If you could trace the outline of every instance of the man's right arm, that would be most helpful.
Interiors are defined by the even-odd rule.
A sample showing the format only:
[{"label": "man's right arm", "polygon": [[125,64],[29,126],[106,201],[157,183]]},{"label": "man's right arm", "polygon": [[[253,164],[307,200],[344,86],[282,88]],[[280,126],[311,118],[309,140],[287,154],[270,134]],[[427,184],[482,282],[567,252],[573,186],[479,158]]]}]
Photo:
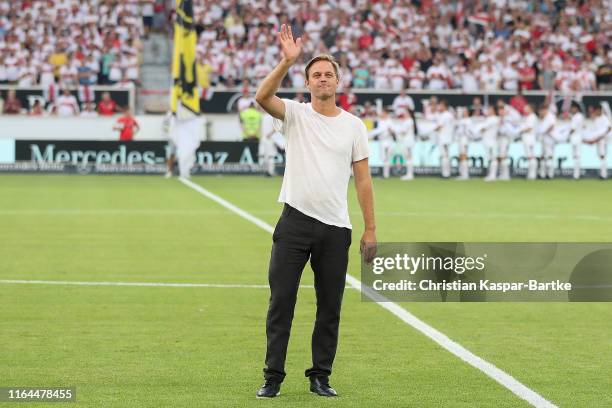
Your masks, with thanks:
[{"label": "man's right arm", "polygon": [[258,104],[268,113],[277,119],[284,120],[285,112],[285,104],[279,97],[275,95],[281,84],[282,80],[287,73],[292,64],[288,62],[283,58],[279,64],[275,67],[271,73],[267,75],[258,88],[255,97]]}]

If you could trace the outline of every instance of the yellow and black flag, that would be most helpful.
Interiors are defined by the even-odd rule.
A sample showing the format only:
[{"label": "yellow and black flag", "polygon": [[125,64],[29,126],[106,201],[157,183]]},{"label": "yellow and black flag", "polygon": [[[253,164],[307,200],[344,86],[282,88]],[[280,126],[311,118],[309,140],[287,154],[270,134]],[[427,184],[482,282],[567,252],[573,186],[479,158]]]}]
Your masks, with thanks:
[{"label": "yellow and black flag", "polygon": [[173,85],[170,104],[172,113],[176,114],[179,100],[183,107],[194,114],[199,115],[200,111],[200,104],[197,80],[196,55],[196,48],[197,36],[194,25],[194,21],[193,4],[192,0],[176,0],[176,18],[174,28],[174,45],[172,71]]}]

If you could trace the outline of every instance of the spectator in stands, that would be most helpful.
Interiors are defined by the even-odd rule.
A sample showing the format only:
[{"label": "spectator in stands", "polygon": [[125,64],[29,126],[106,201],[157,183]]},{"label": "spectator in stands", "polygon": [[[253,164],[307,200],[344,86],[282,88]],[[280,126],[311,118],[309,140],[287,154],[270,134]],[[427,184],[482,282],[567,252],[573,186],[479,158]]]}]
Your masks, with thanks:
[{"label": "spectator in stands", "polygon": [[296,92],[295,97],[294,96],[293,100],[300,103],[305,103],[307,102],[305,97],[304,96],[303,92]]},{"label": "spectator in stands", "polygon": [[367,67],[363,65],[358,65],[360,66],[355,67],[353,71],[353,88],[365,88],[369,87],[370,83],[370,73]]},{"label": "spectator in stands", "polygon": [[44,115],[44,111],[40,100],[38,99],[36,100],[35,100],[33,105],[30,110],[29,115],[32,116],[42,116]]},{"label": "spectator in stands", "polygon": [[38,72],[30,57],[26,59],[21,61],[18,66],[18,81],[17,85],[20,87],[30,87],[36,84],[36,81],[38,76]]},{"label": "spectator in stands", "polygon": [[394,98],[392,105],[393,109],[396,114],[399,110],[403,109],[408,112],[409,111],[414,111],[415,107],[413,99],[406,93],[406,89],[402,89],[399,95]]},{"label": "spectator in stands", "polygon": [[117,104],[111,97],[110,92],[103,92],[101,100],[98,105],[98,112],[100,116],[110,116],[114,115],[117,111]]},{"label": "spectator in stands", "polygon": [[96,111],[96,107],[95,103],[86,103],[85,105],[84,103],[84,108],[81,112],[80,116],[83,117],[98,117],[98,112]]},{"label": "spectator in stands", "polygon": [[519,84],[518,93],[511,98],[508,104],[521,114],[525,116],[525,108],[528,103],[527,99],[524,96],[522,92],[522,86],[520,82]]},{"label": "spectator in stands", "polygon": [[5,58],[4,63],[6,71],[6,77],[7,83],[12,84],[16,84],[18,80],[19,71],[18,64],[19,61],[14,50],[9,50]]},{"label": "spectator in stands", "polygon": [[57,116],[64,117],[77,116],[79,113],[79,109],[78,102],[75,96],[67,89],[63,89],[62,93],[57,99],[55,106],[55,113]]},{"label": "spectator in stands", "polygon": [[531,90],[535,88],[536,73],[535,69],[526,62],[523,61],[518,64],[519,82],[519,88],[523,90]]},{"label": "spectator in stands", "polygon": [[4,54],[2,50],[0,50],[0,84],[7,84],[8,82],[8,76],[7,67],[5,63],[5,58]]},{"label": "spectator in stands", "polygon": [[605,61],[600,64],[597,68],[596,73],[596,78],[597,84],[600,89],[607,90],[612,90],[612,65],[609,54],[605,56]]},{"label": "spectator in stands", "polygon": [[518,70],[518,62],[515,60],[511,62],[506,62],[504,67],[501,72],[503,88],[505,90],[514,91],[518,90],[518,86],[520,77]]},{"label": "spectator in stands", "polygon": [[428,81],[428,89],[433,90],[441,90],[449,88],[450,74],[445,64],[443,63],[441,54],[438,54],[434,59],[432,67],[431,65],[426,73],[426,77]]},{"label": "spectator in stands", "polygon": [[201,96],[205,99],[210,96],[209,89],[211,86],[211,74],[213,70],[212,66],[209,62],[210,53],[206,55],[208,56],[200,55],[197,60],[197,77],[201,91]]},{"label": "spectator in stands", "polygon": [[421,69],[421,65],[420,61],[414,61],[408,74],[408,88],[411,89],[419,90],[424,88],[425,79],[425,73]]},{"label": "spectator in stands", "polygon": [[13,115],[21,113],[22,107],[21,101],[16,97],[16,91],[12,89],[8,91],[6,100],[4,101],[3,112],[5,114],[9,114]]},{"label": "spectator in stands", "polygon": [[480,81],[480,88],[485,91],[494,91],[500,89],[501,79],[501,75],[494,67],[492,59],[487,59],[484,66],[479,75]]},{"label": "spectator in stands", "polygon": [[237,100],[237,109],[239,113],[255,105],[256,104],[255,100],[250,91],[248,87],[248,82],[245,82],[243,85],[241,97]]},{"label": "spectator in stands", "polygon": [[68,57],[62,48],[58,44],[53,53],[49,57],[49,61],[53,68],[53,71],[55,78],[60,78],[60,73],[61,67],[66,65],[68,62]]},{"label": "spectator in stands", "polygon": [[153,26],[153,23],[155,11],[154,7],[156,2],[153,0],[142,0],[142,17],[144,30],[145,34],[145,38],[147,38]]},{"label": "spectator in stands", "polygon": [[343,93],[338,96],[338,105],[343,109],[348,112],[351,112],[352,108],[357,102],[357,97],[354,92],[353,93],[351,89],[346,89]]}]

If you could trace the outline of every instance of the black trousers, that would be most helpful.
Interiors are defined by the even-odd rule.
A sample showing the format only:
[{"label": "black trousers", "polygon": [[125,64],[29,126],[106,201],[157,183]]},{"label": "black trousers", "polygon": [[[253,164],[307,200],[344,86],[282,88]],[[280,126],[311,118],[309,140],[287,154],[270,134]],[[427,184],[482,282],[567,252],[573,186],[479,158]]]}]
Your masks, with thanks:
[{"label": "black trousers", "polygon": [[264,374],[265,379],[282,382],[286,374],[284,370],[287,348],[301,274],[309,258],[314,274],[317,310],[312,339],[312,367],[306,370],[305,375],[327,378],[331,373],[337,347],[341,305],[345,284],[348,261],[348,252],[351,242],[351,229],[328,225],[308,216],[285,204],[282,214],[275,228],[269,268],[269,282],[271,293],[266,324],[267,346]]}]

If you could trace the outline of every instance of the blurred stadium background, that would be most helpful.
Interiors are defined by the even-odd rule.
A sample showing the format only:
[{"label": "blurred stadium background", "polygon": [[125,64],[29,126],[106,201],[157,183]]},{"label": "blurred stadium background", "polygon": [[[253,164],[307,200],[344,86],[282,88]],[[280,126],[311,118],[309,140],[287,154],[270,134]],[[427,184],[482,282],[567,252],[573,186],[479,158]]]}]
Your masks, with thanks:
[{"label": "blurred stadium background", "polygon": [[[282,137],[274,139],[273,178],[260,156],[258,141],[270,133],[264,116],[251,106],[256,86],[280,59],[274,34],[284,22],[305,39],[304,63],[317,52],[334,54],[341,66],[340,106],[361,117],[372,132],[372,173],[378,177],[374,181],[379,241],[612,241],[612,195],[609,182],[595,179],[612,166],[612,152],[601,158],[598,144],[590,136],[598,131],[596,106],[609,121],[612,8],[607,1],[251,1],[193,1],[197,47],[197,69],[202,118],[192,183],[206,190],[205,196],[188,184],[163,178],[169,153],[167,119],[171,74],[174,1],[0,0],[0,311],[0,386],[77,386],[79,406],[253,406],[265,349],[264,321],[267,308],[267,264],[271,243],[270,234],[210,198],[221,198],[273,226],[281,210],[276,202],[283,166]],[[407,304],[401,306],[556,405],[572,407],[612,407],[612,307],[604,303]],[[334,384],[341,394],[338,406],[508,407],[527,406],[531,403],[450,353],[375,303],[361,302],[359,291],[347,289]],[[478,137],[470,138],[468,157],[472,180],[461,183],[442,180],[432,100],[447,100],[455,121],[466,111],[477,127],[485,107],[502,101],[520,114],[513,126],[521,127],[525,104],[552,106],[558,129],[569,129],[573,103],[586,115],[581,142],[580,183],[573,180],[574,157],[568,133],[560,131],[555,140],[554,180],[524,181],[528,165],[520,139],[509,145],[510,182],[483,183],[490,161]],[[311,406],[324,403],[308,394],[301,372],[309,359],[311,322],[315,307],[311,273],[304,273],[288,357],[288,375],[279,403]],[[388,156],[379,128],[386,119],[405,120],[404,112],[415,121],[414,181],[404,182],[406,158],[401,147]],[[304,67],[296,65],[285,79],[280,95],[306,101]],[[351,194],[350,207],[356,242],[362,228],[356,198]],[[348,273],[359,279],[359,255],[354,244]],[[454,142],[449,153],[453,176],[459,171],[459,148]]]}]

